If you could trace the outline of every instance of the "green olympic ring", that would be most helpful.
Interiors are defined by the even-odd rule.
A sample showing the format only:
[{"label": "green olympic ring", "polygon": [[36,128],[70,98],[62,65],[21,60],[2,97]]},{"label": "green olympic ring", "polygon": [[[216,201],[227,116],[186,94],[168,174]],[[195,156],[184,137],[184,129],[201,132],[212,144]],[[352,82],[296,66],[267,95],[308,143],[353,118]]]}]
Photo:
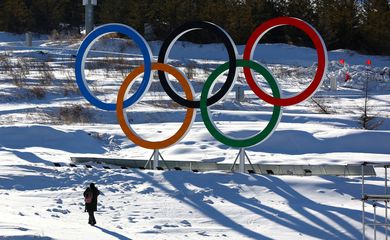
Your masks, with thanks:
[{"label": "green olympic ring", "polygon": [[[207,106],[207,99],[210,94],[210,91],[214,85],[215,80],[225,71],[229,69],[229,62],[227,62],[215,69],[211,74],[206,81],[204,85],[203,89],[201,93],[200,104],[200,108],[203,121],[206,127],[212,136],[223,144],[233,147],[243,148],[253,146],[258,144],[266,140],[273,133],[281,119],[282,114],[282,110],[280,106],[274,105],[273,110],[272,116],[269,122],[265,128],[261,132],[254,135],[250,137],[245,139],[235,138],[229,137],[224,134],[215,126],[214,122],[210,119],[210,115],[209,110]],[[254,70],[262,75],[266,80],[271,87],[272,93],[274,98],[281,98],[281,95],[278,84],[272,74],[263,66],[256,62],[248,60],[237,60],[237,66],[242,67],[247,67]]]}]

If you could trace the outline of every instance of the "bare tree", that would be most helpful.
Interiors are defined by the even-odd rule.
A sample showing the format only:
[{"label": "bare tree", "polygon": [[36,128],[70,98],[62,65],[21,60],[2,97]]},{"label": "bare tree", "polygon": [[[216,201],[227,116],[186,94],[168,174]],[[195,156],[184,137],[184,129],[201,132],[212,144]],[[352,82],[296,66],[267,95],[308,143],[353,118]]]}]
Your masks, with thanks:
[{"label": "bare tree", "polygon": [[360,117],[361,125],[364,129],[368,130],[372,130],[378,128],[383,122],[383,120],[378,119],[378,115],[377,114],[373,114],[373,109],[370,105],[369,88],[369,83],[371,78],[369,73],[369,69],[367,69],[366,72],[366,76],[363,87],[363,94],[364,98],[363,105],[360,109],[361,109],[362,113]]}]

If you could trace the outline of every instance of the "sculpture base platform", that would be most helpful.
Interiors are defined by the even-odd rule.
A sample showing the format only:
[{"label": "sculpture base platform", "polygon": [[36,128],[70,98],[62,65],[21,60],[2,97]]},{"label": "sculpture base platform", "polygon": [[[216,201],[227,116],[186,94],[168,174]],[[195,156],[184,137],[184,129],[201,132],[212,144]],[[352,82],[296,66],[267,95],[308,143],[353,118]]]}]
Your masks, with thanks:
[{"label": "sculpture base platform", "polygon": [[[361,176],[361,164],[333,165],[288,165],[266,164],[252,164],[254,168],[254,172],[251,165],[245,163],[245,170],[250,173],[257,174],[280,175],[317,176],[325,175],[336,176]],[[188,161],[164,160],[170,169],[175,170],[192,171],[196,172],[215,171],[238,172],[238,168],[237,164],[232,170],[232,163],[217,163],[197,161]],[[86,157],[71,157],[71,161],[76,164],[94,163],[101,164],[107,164],[130,168],[147,169],[152,169],[151,163],[146,166],[147,160],[128,159],[110,158]],[[364,174],[368,176],[376,176],[376,172],[372,166],[365,167]],[[160,170],[164,170],[165,165],[161,165]]]}]

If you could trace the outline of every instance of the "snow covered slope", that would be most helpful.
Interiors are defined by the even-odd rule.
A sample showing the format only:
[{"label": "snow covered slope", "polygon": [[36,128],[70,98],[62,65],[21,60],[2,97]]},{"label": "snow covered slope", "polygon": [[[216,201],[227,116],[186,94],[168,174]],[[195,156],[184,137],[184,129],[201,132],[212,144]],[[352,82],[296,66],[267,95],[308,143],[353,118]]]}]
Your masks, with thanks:
[{"label": "snow covered slope", "polygon": [[[152,152],[136,146],[125,137],[117,122],[115,113],[99,110],[87,103],[74,86],[74,58],[79,42],[74,40],[60,42],[36,39],[32,48],[25,47],[20,37],[0,32],[0,239],[226,239],[358,239],[361,235],[361,202],[352,198],[360,198],[360,178],[331,177],[265,176],[216,172],[201,173],[128,170],[115,168],[108,170],[97,164],[93,169],[64,167],[55,168],[53,162],[69,165],[71,156],[98,156],[148,159]],[[323,85],[312,101],[285,108],[282,120],[274,135],[261,145],[246,150],[253,162],[288,164],[343,164],[370,161],[390,162],[390,59],[386,56],[366,56],[345,50],[329,52],[329,71]],[[123,79],[141,58],[136,47],[120,39],[97,43],[88,58],[86,72],[91,88],[101,100],[115,102],[118,89]],[[306,87],[315,73],[315,50],[282,44],[259,45],[255,53],[255,59],[266,64],[278,79],[285,95],[296,94]],[[128,110],[128,116],[135,130],[146,139],[164,139],[177,130],[184,116],[184,110],[168,98],[155,77],[151,89],[141,102]],[[245,137],[262,130],[268,122],[273,107],[258,99],[249,89],[241,72],[237,84],[245,89],[246,101],[236,102],[233,92],[224,100],[212,108],[213,118],[222,131],[232,136]],[[160,151],[166,159],[232,162],[239,150],[228,147],[215,140],[208,132],[198,112],[196,122],[186,137],[176,145]],[[170,56],[171,63],[192,76],[192,83],[198,95],[206,78],[216,66],[226,61],[226,51],[220,44],[200,45],[181,42],[175,45]],[[104,195],[100,196],[97,217],[97,227],[87,225],[87,214],[83,212],[83,191],[90,182],[95,182]],[[364,103],[364,82],[369,77],[368,114],[374,118],[370,122],[373,130],[362,129],[361,116]],[[383,173],[378,170],[379,176],[368,178],[368,189],[374,193],[383,193]],[[330,81],[333,77],[337,79],[339,87],[337,91],[330,90]],[[152,51],[157,56],[161,42],[151,42]],[[384,221],[383,205],[379,205],[379,220]],[[367,59],[373,60],[372,67],[363,66]],[[348,71],[352,79],[346,82],[344,78]],[[384,229],[379,228],[378,236],[383,237]],[[342,65],[337,61],[342,57],[347,65]],[[123,63],[128,64],[123,68],[112,67]],[[238,46],[241,54],[245,46]],[[219,79],[216,88],[224,81]],[[267,87],[263,81],[259,81],[262,86]]]}]

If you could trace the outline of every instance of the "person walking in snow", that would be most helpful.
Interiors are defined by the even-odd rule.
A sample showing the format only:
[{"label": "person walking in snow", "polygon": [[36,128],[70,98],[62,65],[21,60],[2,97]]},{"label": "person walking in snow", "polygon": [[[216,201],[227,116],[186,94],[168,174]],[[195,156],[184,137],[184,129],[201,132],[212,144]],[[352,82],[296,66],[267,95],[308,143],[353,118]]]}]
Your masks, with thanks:
[{"label": "person walking in snow", "polygon": [[90,185],[84,192],[85,207],[85,211],[88,212],[89,216],[89,219],[88,224],[91,224],[89,225],[93,226],[97,223],[96,222],[94,215],[94,212],[97,211],[97,198],[100,193],[100,191],[96,188],[94,183],[90,183]]}]

